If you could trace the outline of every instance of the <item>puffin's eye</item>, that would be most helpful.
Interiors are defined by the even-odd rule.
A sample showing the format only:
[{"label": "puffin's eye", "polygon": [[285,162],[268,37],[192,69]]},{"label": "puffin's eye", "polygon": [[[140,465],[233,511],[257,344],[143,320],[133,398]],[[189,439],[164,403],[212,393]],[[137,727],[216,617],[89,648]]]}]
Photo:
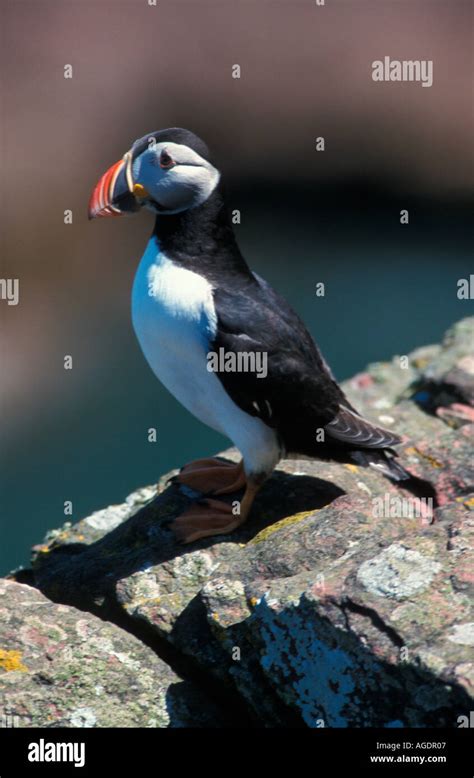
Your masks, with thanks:
[{"label": "puffin's eye", "polygon": [[174,161],[173,159],[166,150],[167,149],[163,149],[161,152],[160,157],[160,164],[161,168],[165,168],[164,169],[172,167],[174,165]]}]

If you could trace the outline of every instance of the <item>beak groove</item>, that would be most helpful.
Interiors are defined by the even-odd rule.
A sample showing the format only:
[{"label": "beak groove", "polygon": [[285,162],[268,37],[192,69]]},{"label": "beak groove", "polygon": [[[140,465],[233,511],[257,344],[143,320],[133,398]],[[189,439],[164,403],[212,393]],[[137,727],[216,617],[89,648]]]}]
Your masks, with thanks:
[{"label": "beak groove", "polygon": [[124,157],[109,168],[100,179],[94,189],[89,202],[88,211],[89,219],[111,216],[118,216],[128,213],[136,212],[141,207],[135,194],[131,168],[132,162],[132,155],[129,150]]},{"label": "beak groove", "polygon": [[134,213],[140,210],[145,199],[149,197],[147,190],[141,185],[133,182],[132,165],[134,156],[133,148],[126,153],[122,159],[110,167],[99,180],[94,189],[89,202],[88,211],[89,219],[111,216],[119,216]]},{"label": "beak groove", "polygon": [[115,186],[119,175],[123,169],[125,164],[123,159],[110,167],[100,179],[94,189],[89,202],[88,211],[89,219],[108,216],[116,216],[121,215],[121,211],[114,203]]}]

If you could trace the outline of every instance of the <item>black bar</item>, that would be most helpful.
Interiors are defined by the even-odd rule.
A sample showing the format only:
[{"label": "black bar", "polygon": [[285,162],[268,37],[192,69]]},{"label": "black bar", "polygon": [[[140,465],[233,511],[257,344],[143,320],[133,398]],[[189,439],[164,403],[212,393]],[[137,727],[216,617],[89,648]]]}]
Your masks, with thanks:
[{"label": "black bar", "polygon": [[[174,766],[181,771],[186,767],[208,774],[221,773],[231,766],[233,772],[240,768],[245,775],[255,771],[255,760],[262,761],[268,776],[272,765],[289,764],[294,777],[304,773],[332,778],[330,770],[350,770],[349,775],[376,776],[449,775],[453,778],[473,778],[473,729],[322,729],[118,729],[0,728],[0,778],[17,778],[25,775],[112,775],[114,770],[120,777],[126,768],[135,776],[160,775]],[[84,744],[84,767],[75,767],[73,762],[30,761],[28,755],[46,758],[54,753],[50,743]],[[75,758],[70,747],[58,754]],[[80,761],[81,751],[77,750],[75,755]]]}]

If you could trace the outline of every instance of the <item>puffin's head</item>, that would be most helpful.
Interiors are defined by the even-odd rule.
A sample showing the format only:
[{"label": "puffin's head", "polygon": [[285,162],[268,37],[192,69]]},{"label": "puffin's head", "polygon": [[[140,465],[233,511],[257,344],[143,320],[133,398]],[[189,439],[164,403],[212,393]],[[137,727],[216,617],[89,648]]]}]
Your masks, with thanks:
[{"label": "puffin's head", "polygon": [[209,151],[203,141],[191,132],[178,128],[171,128],[149,134],[136,141],[120,161],[111,166],[98,182],[90,199],[88,213],[90,218],[119,215],[135,212],[144,207],[158,214],[175,214],[198,206],[205,202],[217,186],[220,176],[219,171],[209,162]]}]

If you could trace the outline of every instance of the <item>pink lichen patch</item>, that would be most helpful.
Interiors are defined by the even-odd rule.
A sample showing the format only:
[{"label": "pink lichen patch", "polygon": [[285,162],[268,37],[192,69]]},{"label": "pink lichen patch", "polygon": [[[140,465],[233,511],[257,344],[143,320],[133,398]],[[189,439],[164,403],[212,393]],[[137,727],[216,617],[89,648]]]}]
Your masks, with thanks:
[{"label": "pink lichen patch", "polygon": [[51,702],[47,705],[48,712],[47,717],[50,720],[52,720],[56,721],[61,718],[62,714],[61,710],[59,709],[57,705]]},{"label": "pink lichen patch", "polygon": [[466,424],[474,423],[474,409],[468,405],[464,405],[459,403],[455,403],[448,406],[437,408],[436,415],[444,421],[448,425],[455,428],[459,428]]},{"label": "pink lichen patch", "polygon": [[352,380],[352,385],[360,389],[364,389],[370,386],[374,383],[372,376],[368,373],[362,373],[355,376]]},{"label": "pink lichen patch", "polygon": [[51,627],[51,634],[47,633],[49,625],[46,624],[38,626],[32,623],[29,623],[20,628],[20,636],[25,645],[29,645],[36,649],[41,649],[42,653],[54,655],[61,650],[61,645],[58,640],[63,636],[57,632],[54,626]]},{"label": "pink lichen patch", "polygon": [[465,491],[466,485],[462,479],[450,472],[446,472],[439,475],[436,486],[438,504],[441,506],[456,499],[459,493]]},{"label": "pink lichen patch", "polygon": [[463,563],[456,571],[453,576],[453,579],[462,592],[464,590],[474,589],[474,564],[472,558],[466,558]]}]

